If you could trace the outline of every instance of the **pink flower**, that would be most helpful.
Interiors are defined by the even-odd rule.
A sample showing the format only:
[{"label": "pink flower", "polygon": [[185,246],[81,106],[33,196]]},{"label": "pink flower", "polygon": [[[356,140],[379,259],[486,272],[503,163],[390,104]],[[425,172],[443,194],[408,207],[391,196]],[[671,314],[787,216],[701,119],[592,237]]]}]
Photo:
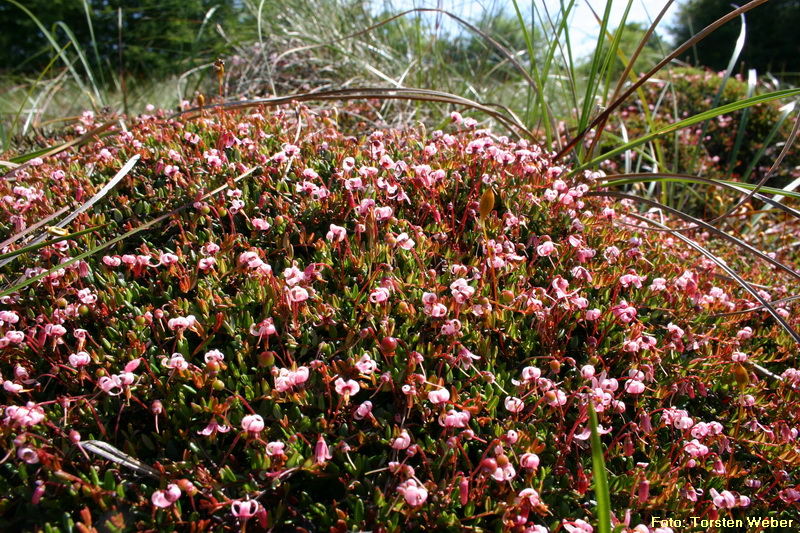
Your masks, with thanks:
[{"label": "pink flower", "polygon": [[410,446],[411,440],[410,436],[407,431],[408,430],[403,429],[400,436],[395,439],[392,444],[392,448],[398,450],[402,450],[407,448]]},{"label": "pink flower", "polygon": [[516,397],[506,397],[504,404],[506,409],[513,413],[518,413],[522,411],[525,406],[524,402],[520,399]]},{"label": "pink flower", "polygon": [[165,508],[170,506],[181,497],[181,489],[175,484],[169,484],[166,490],[161,490],[155,491],[151,497],[151,501],[156,507]]},{"label": "pink flower", "polygon": [[267,444],[266,447],[266,454],[269,456],[279,456],[284,454],[285,444],[279,441],[275,441]]},{"label": "pink flower", "polygon": [[640,381],[631,379],[627,381],[625,387],[625,391],[633,395],[641,394],[645,389],[645,385]]},{"label": "pink flower", "polygon": [[204,359],[206,363],[216,362],[220,362],[224,360],[224,355],[221,351],[217,350],[211,350],[205,354]]},{"label": "pink flower", "polygon": [[250,330],[251,335],[255,335],[263,338],[263,337],[272,335],[276,334],[276,329],[274,325],[274,321],[272,317],[270,317],[259,323],[251,325]]},{"label": "pink flower", "polygon": [[18,425],[22,427],[29,427],[37,425],[44,420],[44,412],[42,408],[38,406],[33,402],[28,402],[25,407],[13,405],[6,407],[5,413],[6,417],[2,422],[6,425]]},{"label": "pink flower", "polygon": [[68,359],[71,366],[78,368],[88,365],[91,361],[90,355],[86,351],[82,351],[70,355]]},{"label": "pink flower", "polygon": [[450,393],[447,389],[444,388],[436,390],[433,390],[428,393],[428,400],[435,404],[440,404],[448,402],[450,399]]},{"label": "pink flower", "polygon": [[462,278],[458,279],[450,285],[451,292],[456,302],[462,304],[472,297],[476,289],[468,285],[466,280]]},{"label": "pink flower", "polygon": [[[104,376],[98,379],[98,386],[105,392],[110,395],[119,395],[122,391],[123,385],[118,375],[112,376]],[[113,393],[114,389],[119,389],[119,392]]]},{"label": "pink flower", "polygon": [[290,389],[292,387],[304,383],[309,378],[309,369],[306,367],[299,367],[297,370],[293,371],[284,368],[277,371],[277,374],[275,380],[275,389],[279,392],[283,392]]},{"label": "pink flower", "polygon": [[372,402],[368,401],[365,401],[355,410],[354,415],[355,420],[361,420],[366,417],[371,413],[372,407]]},{"label": "pink flower", "polygon": [[568,281],[560,276],[556,276],[552,283],[552,287],[554,290],[558,299],[562,299],[567,297],[569,295],[567,291],[568,289]]},{"label": "pink flower", "polygon": [[231,512],[233,516],[239,519],[246,520],[250,519],[258,513],[261,507],[257,501],[253,500],[236,500],[231,503]]},{"label": "pink flower", "polygon": [[161,264],[169,266],[170,265],[175,264],[179,262],[179,258],[177,255],[170,253],[161,254],[159,259]]},{"label": "pink flower", "polygon": [[727,490],[723,490],[722,493],[718,493],[715,488],[711,488],[709,492],[712,497],[714,505],[719,508],[732,508],[736,506],[736,499],[734,495]]},{"label": "pink flower", "polygon": [[19,459],[29,464],[36,464],[40,462],[38,454],[33,448],[27,447],[22,447],[18,449],[17,455]]},{"label": "pink flower", "polygon": [[399,234],[396,238],[396,244],[405,250],[409,250],[415,247],[415,241],[409,237],[407,233],[404,232]]},{"label": "pink flower", "polygon": [[346,230],[344,227],[335,225],[336,224],[330,224],[330,230],[325,237],[330,241],[341,242],[345,239],[346,235]]},{"label": "pink flower", "polygon": [[425,502],[428,496],[428,492],[423,485],[419,484],[415,479],[411,478],[400,484],[397,488],[398,492],[402,495],[408,504],[412,506],[420,506]]},{"label": "pink flower", "polygon": [[289,289],[287,295],[290,303],[301,303],[309,298],[309,294],[307,290],[301,287],[296,286]]},{"label": "pink flower", "polygon": [[369,301],[372,303],[382,303],[388,300],[391,293],[387,288],[383,287],[379,287],[372,291],[369,297]]},{"label": "pink flower", "polygon": [[226,433],[231,429],[227,426],[219,425],[216,419],[212,419],[209,423],[204,429],[197,432],[200,435],[206,436],[213,435],[215,432]]},{"label": "pink flower", "polygon": [[375,216],[377,221],[385,220],[391,217],[393,213],[393,209],[387,206],[385,207],[379,207],[375,209]]},{"label": "pink flower", "polygon": [[248,415],[242,418],[241,424],[243,429],[244,430],[251,434],[258,434],[264,429],[265,425],[264,421],[262,417],[258,415]]},{"label": "pink flower", "polygon": [[371,359],[370,355],[365,353],[357,363],[355,363],[356,368],[363,374],[370,375],[377,370],[377,363]]},{"label": "pink flower", "polygon": [[508,481],[512,479],[516,476],[516,471],[511,464],[510,464],[506,455],[502,454],[497,459],[498,466],[491,475],[496,481]]},{"label": "pink flower", "polygon": [[526,488],[521,491],[518,496],[517,501],[527,500],[529,504],[533,507],[539,506],[541,502],[537,491],[531,488]]},{"label": "pink flower", "polygon": [[460,331],[461,327],[461,322],[457,319],[446,320],[441,329],[441,334],[450,336],[455,335]]},{"label": "pink flower", "polygon": [[466,428],[471,416],[468,411],[464,411],[460,412],[453,409],[444,414],[444,413],[439,416],[439,424],[446,428]]},{"label": "pink flower", "polygon": [[264,231],[268,230],[271,226],[266,220],[259,218],[255,218],[250,220],[254,228]]},{"label": "pink flower", "polygon": [[335,382],[335,389],[338,394],[348,397],[356,394],[359,392],[360,388],[359,384],[353,380],[349,380],[345,381],[341,376]]},{"label": "pink flower", "polygon": [[624,299],[618,305],[614,306],[611,310],[614,316],[624,323],[628,323],[635,319],[637,315],[637,311],[634,307],[629,305]]},{"label": "pink flower", "polygon": [[182,371],[187,369],[189,365],[182,355],[178,353],[173,353],[169,360],[165,360],[164,365],[169,368],[176,369],[174,370]]},{"label": "pink flower", "polygon": [[194,326],[196,322],[194,315],[190,315],[186,317],[179,317],[168,320],[168,326],[170,330],[175,331],[183,331]]},{"label": "pink flower", "polygon": [[550,241],[546,241],[537,247],[537,254],[542,257],[550,256],[556,252],[555,245]]},{"label": "pink flower", "polygon": [[324,439],[323,435],[320,434],[315,448],[315,463],[318,464],[324,465],[328,460],[332,459],[327,443]]},{"label": "pink flower", "polygon": [[536,454],[532,453],[524,453],[520,459],[520,466],[524,468],[534,470],[538,469],[540,462],[539,458]]}]

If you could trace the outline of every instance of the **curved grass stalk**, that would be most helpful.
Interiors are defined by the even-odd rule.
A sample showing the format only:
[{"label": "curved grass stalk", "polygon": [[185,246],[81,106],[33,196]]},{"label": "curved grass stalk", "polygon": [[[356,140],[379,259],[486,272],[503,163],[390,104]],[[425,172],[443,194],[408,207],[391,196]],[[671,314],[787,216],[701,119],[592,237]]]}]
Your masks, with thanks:
[{"label": "curved grass stalk", "polygon": [[[694,249],[712,261],[763,306],[778,322],[785,331],[793,338],[795,342],[800,343],[800,336],[777,311],[774,307],[761,296],[755,288],[740,276],[721,259],[708,250],[680,232],[673,230],[665,225],[638,214],[632,212],[630,216],[669,233]],[[748,250],[752,253],[778,267],[800,280],[800,274],[767,256],[761,252],[737,239],[698,220],[694,219],[694,221],[710,232]],[[589,191],[586,196],[600,196],[604,195],[621,199],[628,199],[644,203],[664,209],[682,218],[694,218],[685,214],[652,201],[623,193]]]},{"label": "curved grass stalk", "polygon": [[[569,175],[573,175],[596,166],[603,162],[637,146],[650,142],[666,134],[677,131],[723,114],[730,113],[755,105],[785,98],[800,96],[800,89],[787,89],[756,96],[735,102],[713,109],[698,114],[665,127],[657,131],[636,139],[625,145],[618,147],[574,168]],[[563,157],[563,152],[555,157]],[[607,109],[603,114],[608,113]]]}]

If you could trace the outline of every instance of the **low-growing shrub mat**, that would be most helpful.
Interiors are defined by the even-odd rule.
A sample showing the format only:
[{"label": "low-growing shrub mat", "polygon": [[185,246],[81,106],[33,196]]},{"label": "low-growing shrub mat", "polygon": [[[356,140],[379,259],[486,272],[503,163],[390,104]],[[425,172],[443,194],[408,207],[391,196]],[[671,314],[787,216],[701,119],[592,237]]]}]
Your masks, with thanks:
[{"label": "low-growing shrub mat", "polygon": [[[588,531],[597,524],[587,412],[590,400],[598,412],[614,520],[636,531],[666,531],[651,520],[797,518],[798,485],[796,348],[774,320],[705,258],[672,235],[631,216],[638,206],[584,195],[599,188],[599,172],[572,177],[540,147],[493,134],[455,113],[448,131],[378,131],[358,139],[338,130],[336,113],[299,106],[231,114],[211,110],[191,121],[146,115],[126,130],[16,170],[1,183],[3,236],[9,237],[62,209],[84,203],[135,157],[139,158],[116,186],[63,228],[75,235],[11,259],[1,270],[8,284],[45,275],[1,299],[3,402],[0,526],[4,531],[260,530],[403,531],[425,530]],[[774,301],[789,294],[782,274],[697,230],[685,234],[717,255]],[[791,303],[778,310],[794,328],[798,322]],[[76,134],[96,126],[94,116],[85,114]],[[644,216],[674,226],[684,225],[651,211]],[[137,232],[132,231],[181,207],[186,207]],[[97,253],[81,255],[116,239]]]}]

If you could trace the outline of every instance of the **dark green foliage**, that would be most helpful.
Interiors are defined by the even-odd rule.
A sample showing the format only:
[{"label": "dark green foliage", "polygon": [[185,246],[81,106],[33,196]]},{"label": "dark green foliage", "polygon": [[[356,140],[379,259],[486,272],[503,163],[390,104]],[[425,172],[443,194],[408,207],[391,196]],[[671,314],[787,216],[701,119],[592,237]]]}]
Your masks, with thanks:
[{"label": "dark green foliage", "polygon": [[[770,72],[776,75],[800,72],[800,42],[796,36],[796,29],[800,23],[800,2],[796,0],[771,0],[745,13],[748,39],[736,69],[743,70],[755,67],[760,73]],[[729,0],[689,0],[681,5],[672,30],[677,45],[686,41],[705,27],[734,9]],[[741,27],[740,22],[732,21],[715,31],[697,44],[692,55],[685,57],[687,61],[717,70],[725,69],[730,58]]]},{"label": "dark green foliage", "polygon": [[[227,0],[138,0],[134,1],[108,0],[87,2],[89,17],[83,2],[75,0],[21,0],[20,4],[30,11],[56,39],[61,47],[69,41],[68,34],[56,23],[61,22],[69,28],[76,37],[77,43],[96,68],[112,67],[115,71],[119,65],[119,9],[122,9],[122,60],[126,70],[139,75],[173,72],[188,67],[184,63],[200,54],[211,56],[226,42],[212,26],[232,21],[238,12],[234,2]],[[44,37],[35,21],[14,4],[4,1],[0,6],[0,18],[14,23],[6,26],[0,34],[0,69],[16,72],[39,72],[56,52]],[[95,57],[92,30],[96,41],[99,58]],[[203,22],[212,9],[210,21],[203,29]]]}]

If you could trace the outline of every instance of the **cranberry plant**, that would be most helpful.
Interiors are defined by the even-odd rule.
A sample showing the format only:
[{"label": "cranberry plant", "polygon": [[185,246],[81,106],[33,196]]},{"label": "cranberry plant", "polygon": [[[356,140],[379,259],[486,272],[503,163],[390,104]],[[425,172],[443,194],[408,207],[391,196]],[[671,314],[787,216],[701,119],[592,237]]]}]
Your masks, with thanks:
[{"label": "cranberry plant", "polygon": [[[3,275],[0,363],[3,385],[1,522],[6,529],[39,531],[132,530],[412,530],[430,527],[506,531],[590,531],[596,518],[588,404],[594,404],[605,454],[613,524],[643,532],[667,508],[674,519],[758,516],[786,518],[797,515],[797,370],[794,340],[716,263],[671,233],[651,228],[677,222],[662,212],[638,213],[632,201],[600,196],[602,172],[571,172],[542,147],[478,128],[475,120],[454,113],[446,130],[375,131],[356,138],[337,128],[336,113],[297,104],[232,112],[212,108],[195,117],[143,116],[123,131],[14,169],[2,183]],[[679,234],[710,251],[755,285],[776,314],[794,329],[798,321],[789,295],[791,272],[761,268],[712,232],[696,228]],[[74,200],[85,203],[116,176],[114,187],[64,226],[49,222]],[[26,236],[45,235],[36,248],[19,255]],[[88,113],[80,127],[97,126]]]}]

